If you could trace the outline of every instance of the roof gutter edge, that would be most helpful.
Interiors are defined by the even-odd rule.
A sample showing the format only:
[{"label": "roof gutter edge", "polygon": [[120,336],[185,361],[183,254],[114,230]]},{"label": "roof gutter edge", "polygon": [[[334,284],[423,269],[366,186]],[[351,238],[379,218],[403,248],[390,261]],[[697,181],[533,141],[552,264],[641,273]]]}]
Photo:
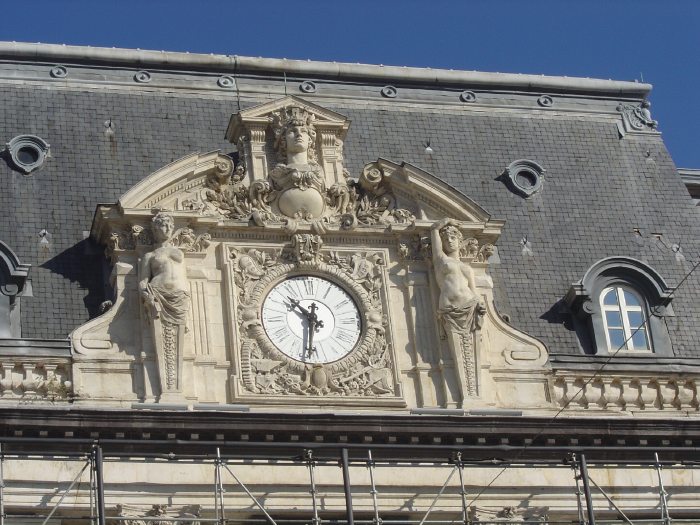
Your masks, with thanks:
[{"label": "roof gutter edge", "polygon": [[645,98],[650,92],[653,86],[647,83],[586,78],[453,70],[315,61],[246,57],[234,55],[206,54],[51,44],[12,42],[0,42],[0,58],[30,61],[73,61],[81,63],[120,64],[136,64],[155,68],[208,69],[223,72],[261,72],[294,74],[338,79],[363,78],[377,81],[418,83],[432,85],[448,85],[474,88],[493,86],[512,89],[586,93],[594,95],[625,95]]}]

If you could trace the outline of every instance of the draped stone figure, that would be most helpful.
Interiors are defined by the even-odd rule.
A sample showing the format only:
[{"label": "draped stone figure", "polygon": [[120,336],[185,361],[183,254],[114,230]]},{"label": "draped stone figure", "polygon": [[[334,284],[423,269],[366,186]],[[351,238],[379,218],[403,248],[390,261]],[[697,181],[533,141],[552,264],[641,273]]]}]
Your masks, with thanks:
[{"label": "draped stone figure", "polygon": [[151,220],[154,240],[154,249],[143,256],[140,264],[139,289],[147,317],[152,322],[160,385],[160,400],[169,397],[177,398],[181,391],[183,351],[187,315],[190,305],[190,297],[183,252],[172,244],[172,238],[174,231],[174,219],[166,213],[160,212]]},{"label": "draped stone figure", "polygon": [[[474,332],[481,327],[485,306],[480,300],[475,287],[473,270],[470,265],[460,259],[460,249],[463,238],[456,222],[450,219],[445,219],[434,224],[431,229],[432,255],[435,275],[440,291],[438,306],[438,314],[443,326],[456,363],[463,398],[478,395],[477,367],[474,343]],[[463,366],[458,366],[461,360]]]}]

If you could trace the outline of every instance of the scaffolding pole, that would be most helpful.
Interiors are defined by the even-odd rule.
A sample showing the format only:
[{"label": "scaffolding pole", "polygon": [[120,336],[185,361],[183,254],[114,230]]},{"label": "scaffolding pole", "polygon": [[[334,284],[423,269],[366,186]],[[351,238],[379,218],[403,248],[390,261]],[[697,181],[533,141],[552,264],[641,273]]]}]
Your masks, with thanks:
[{"label": "scaffolding pole", "polygon": [[368,460],[367,464],[369,473],[370,481],[371,488],[370,493],[372,497],[373,507],[374,512],[373,525],[382,525],[382,520],[379,515],[377,496],[378,492],[377,493],[374,477],[374,463],[371,450],[368,450]]},{"label": "scaffolding pole", "polygon": [[95,470],[95,474],[97,494],[96,500],[97,506],[97,517],[98,525],[105,525],[106,520],[105,515],[104,487],[103,466],[103,460],[102,449],[100,445],[96,445],[93,447]]},{"label": "scaffolding pole", "polygon": [[89,494],[90,521],[91,525],[96,525],[97,514],[96,509],[96,494],[97,490],[95,476],[95,469],[94,454],[89,455],[90,469]]},{"label": "scaffolding pole", "polygon": [[220,450],[217,446],[216,450],[215,473],[215,499],[216,517],[220,524],[224,525],[225,521],[225,515],[223,495],[224,491],[221,473],[221,467],[222,463],[221,459]]},{"label": "scaffolding pole", "polygon": [[579,525],[584,525],[584,520],[583,509],[581,501],[582,491],[579,483],[581,478],[579,472],[576,454],[571,454],[570,457],[571,467],[574,473],[574,478],[576,485],[576,498],[578,515]]},{"label": "scaffolding pole", "polygon": [[84,472],[90,463],[86,462],[76,476],[72,481],[68,487],[63,493],[56,504],[51,510],[47,517],[43,521],[42,525],[46,525],[51,518],[59,507],[67,495],[72,489],[74,485],[78,482]]},{"label": "scaffolding pole", "polygon": [[5,512],[4,509],[4,457],[2,449],[2,444],[0,444],[0,525],[4,525]]},{"label": "scaffolding pole", "polygon": [[597,488],[606,499],[621,516],[624,520],[624,521],[630,525],[634,525],[630,520],[625,514],[607,494],[593,479],[589,477],[589,481]]},{"label": "scaffolding pole", "polygon": [[464,482],[463,471],[463,465],[461,457],[461,453],[457,453],[456,458],[456,464],[458,468],[459,477],[460,483],[460,491],[462,507],[462,521],[464,525],[467,525],[468,521],[468,514],[466,494]]},{"label": "scaffolding pole", "polygon": [[588,525],[595,525],[595,519],[589,481],[587,466],[586,461],[585,454],[580,454],[580,468],[582,481],[583,485],[587,508],[588,520]]},{"label": "scaffolding pole", "polygon": [[662,467],[661,466],[657,452],[654,453],[655,466],[658,478],[659,484],[659,491],[661,507],[661,518],[664,524],[665,525],[671,525],[671,520],[668,507],[667,495],[663,482],[661,472]]},{"label": "scaffolding pole", "polygon": [[267,520],[269,521],[271,525],[277,525],[274,519],[270,515],[264,507],[246,486],[233,472],[224,462],[223,467],[229,472],[234,479],[243,489],[255,504],[264,514]]},{"label": "scaffolding pole", "polygon": [[422,519],[419,525],[424,525],[424,524],[435,506],[438,500],[441,496],[454,474],[459,468],[455,465],[449,475],[445,482],[434,499],[426,513]]},{"label": "scaffolding pole", "polygon": [[351,487],[350,479],[348,449],[344,447],[341,451],[341,458],[343,477],[346,507],[347,525],[354,525],[353,510]]},{"label": "scaffolding pole", "polygon": [[312,525],[321,525],[321,521],[318,514],[318,510],[317,499],[316,495],[317,493],[314,474],[315,462],[313,458],[313,454],[312,450],[306,450],[305,455],[310,476],[310,493],[312,497],[312,506],[313,512]]}]

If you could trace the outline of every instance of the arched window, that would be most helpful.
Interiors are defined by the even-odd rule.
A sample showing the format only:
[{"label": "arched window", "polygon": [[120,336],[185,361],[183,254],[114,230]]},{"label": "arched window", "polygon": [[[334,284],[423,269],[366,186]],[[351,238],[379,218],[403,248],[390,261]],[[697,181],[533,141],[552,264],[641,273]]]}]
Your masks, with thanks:
[{"label": "arched window", "polygon": [[619,350],[619,354],[652,354],[656,356],[672,356],[673,351],[665,319],[674,315],[671,304],[673,297],[672,291],[657,272],[646,263],[629,257],[617,256],[599,260],[588,269],[581,280],[573,283],[565,298],[573,316],[574,325],[582,351],[588,354],[611,355]]},{"label": "arched window", "polygon": [[648,352],[652,350],[649,339],[647,322],[648,316],[646,303],[641,295],[629,286],[617,284],[603,289],[600,296],[600,307],[603,314],[603,320],[606,336],[606,340],[609,352],[624,351],[635,351]]}]

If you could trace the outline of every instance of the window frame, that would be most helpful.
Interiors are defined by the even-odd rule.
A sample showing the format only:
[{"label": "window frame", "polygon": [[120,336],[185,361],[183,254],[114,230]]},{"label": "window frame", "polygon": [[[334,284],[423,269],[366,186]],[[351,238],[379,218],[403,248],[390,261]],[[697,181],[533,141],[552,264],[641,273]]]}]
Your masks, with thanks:
[{"label": "window frame", "polygon": [[582,352],[587,354],[604,355],[613,355],[619,348],[611,348],[603,301],[603,293],[607,288],[620,287],[636,292],[636,296],[643,301],[643,315],[646,322],[648,350],[631,350],[624,348],[616,355],[666,357],[673,356],[673,350],[665,318],[675,316],[671,303],[673,298],[672,289],[667,286],[660,274],[647,264],[634,258],[623,256],[616,256],[599,260],[588,269],[582,279],[572,284],[564,299],[573,315],[574,326]]},{"label": "window frame", "polygon": [[[614,283],[602,289],[599,298],[602,319],[606,337],[606,341],[609,353],[621,352],[630,353],[653,353],[649,327],[649,314],[646,300],[643,295],[626,283]],[[624,345],[613,345],[611,338],[611,330],[622,330]],[[619,313],[621,327],[611,327],[608,317],[607,312],[614,312]],[[645,348],[635,348],[634,335],[640,332],[644,334],[645,342]],[[630,318],[631,313],[641,313],[641,328],[633,327]],[[615,292],[615,304],[606,304],[605,299],[611,292]],[[626,294],[634,296],[639,305],[628,305]]]}]

